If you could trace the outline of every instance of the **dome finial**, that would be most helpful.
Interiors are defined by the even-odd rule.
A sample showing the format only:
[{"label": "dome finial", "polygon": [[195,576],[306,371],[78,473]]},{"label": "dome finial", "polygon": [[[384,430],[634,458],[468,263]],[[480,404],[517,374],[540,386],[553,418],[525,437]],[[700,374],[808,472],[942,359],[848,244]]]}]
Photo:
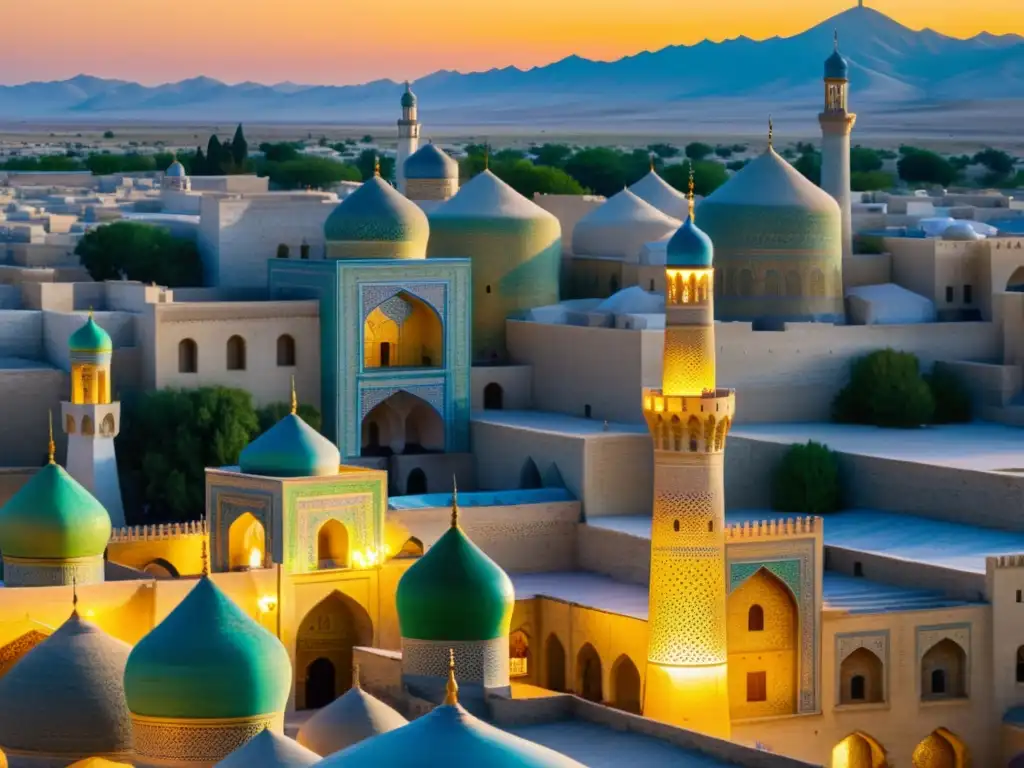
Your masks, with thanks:
[{"label": "dome finial", "polygon": [[379,156],[375,156],[374,161],[374,176],[380,179],[381,173],[380,159]]},{"label": "dome finial", "polygon": [[485,140],[484,147],[484,169],[489,171],[489,163],[490,149],[489,142]]},{"label": "dome finial", "polygon": [[209,563],[206,539],[204,538],[201,545],[201,549],[202,569],[201,573],[203,577],[208,577],[209,573]]},{"label": "dome finial", "polygon": [[457,483],[455,475],[453,473],[453,491],[452,498],[451,521],[451,527],[454,528],[458,526],[458,518],[459,512],[457,494]]},{"label": "dome finial", "polygon": [[455,663],[454,650],[449,648],[448,680],[446,686],[446,696],[443,703],[446,705],[454,705],[458,704],[458,687],[455,676]]},{"label": "dome finial", "polygon": [[773,123],[771,115],[769,115],[768,120],[768,146],[769,150],[773,149]]},{"label": "dome finial", "polygon": [[688,191],[687,195],[689,219],[693,222],[695,213],[694,190],[695,183],[694,180],[694,170],[692,160],[689,164],[688,185]]},{"label": "dome finial", "polygon": [[360,666],[357,662],[353,664],[352,681],[352,687],[356,689],[361,689],[360,674]]},{"label": "dome finial", "polygon": [[93,318],[93,308],[90,304],[90,306],[88,310],[88,319],[92,320]]},{"label": "dome finial", "polygon": [[838,52],[838,29],[834,29],[834,51]]},{"label": "dome finial", "polygon": [[295,377],[293,374],[291,377],[291,414],[296,416],[298,407],[296,390],[295,383]]},{"label": "dome finial", "polygon": [[55,464],[55,446],[53,429],[52,408],[49,412],[49,428],[48,451],[48,464]]},{"label": "dome finial", "polygon": [[73,572],[72,577],[72,596],[73,610],[72,614],[77,615],[78,598],[77,591],[77,577]]},{"label": "dome finial", "polygon": [[655,153],[650,151],[649,156],[650,170],[652,173],[655,172]]}]

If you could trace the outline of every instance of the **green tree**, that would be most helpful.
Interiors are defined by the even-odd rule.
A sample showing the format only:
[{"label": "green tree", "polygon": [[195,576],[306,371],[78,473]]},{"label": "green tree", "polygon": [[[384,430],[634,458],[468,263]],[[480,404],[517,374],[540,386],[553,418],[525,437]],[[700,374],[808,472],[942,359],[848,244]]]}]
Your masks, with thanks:
[{"label": "green tree", "polygon": [[655,143],[647,146],[647,151],[656,155],[662,159],[668,159],[676,157],[680,154],[680,150],[676,147],[670,144],[664,143]]},{"label": "green tree", "polygon": [[816,185],[820,185],[821,177],[821,155],[817,151],[812,149],[811,151],[803,153],[799,156],[793,164],[795,169]]},{"label": "green tree", "polygon": [[785,512],[819,515],[838,511],[843,503],[838,458],[836,454],[825,445],[814,441],[809,441],[805,444],[792,445],[784,455],[774,474],[772,492],[774,509]]},{"label": "green tree", "polygon": [[937,363],[931,373],[925,375],[924,379],[932,394],[935,404],[933,423],[940,424],[971,422],[972,406],[969,394],[961,381],[948,367]]},{"label": "green tree", "polygon": [[276,189],[325,189],[343,181],[360,181],[362,177],[358,169],[352,165],[327,158],[311,156],[301,156],[295,159],[279,162],[262,162],[257,165],[257,171],[260,175],[269,177],[270,182]]},{"label": "green tree", "polygon": [[245,138],[243,128],[240,122],[237,127],[231,143],[230,149],[234,167],[240,172],[245,169],[248,157],[248,143]]},{"label": "green tree", "polygon": [[562,168],[569,157],[573,154],[572,148],[564,144],[555,144],[547,143],[539,147],[532,147],[530,152],[534,155],[536,164]]},{"label": "green tree", "polygon": [[[727,181],[729,177],[724,165],[716,161],[711,160],[693,161],[694,177],[694,193],[706,197]],[[666,166],[661,174],[665,181],[681,192],[686,192],[688,188],[690,162]]]},{"label": "green tree", "polygon": [[201,147],[197,147],[189,171],[191,175],[205,175],[207,166],[206,157]]},{"label": "green tree", "polygon": [[[257,410],[258,434],[262,434],[292,412],[290,403],[276,402],[267,405]],[[313,428],[320,432],[322,425],[322,418],[320,412],[312,405],[300,403],[297,409],[297,415]]]},{"label": "green tree", "polygon": [[119,221],[97,227],[87,232],[75,248],[82,265],[96,281],[127,279],[148,283],[152,282],[169,287],[202,286],[202,264],[195,242],[190,239],[174,237],[167,229],[146,224]]},{"label": "green tree", "polygon": [[897,162],[897,168],[900,179],[909,183],[937,184],[943,186],[947,186],[957,178],[957,171],[949,161],[935,152],[909,147],[901,147],[901,156]]},{"label": "green tree", "polygon": [[110,130],[106,130],[103,134],[103,138],[106,139],[111,139],[115,138],[115,136],[114,132]]},{"label": "green tree", "polygon": [[606,147],[593,147],[580,150],[571,156],[564,164],[564,170],[581,185],[600,195],[611,196],[622,190],[627,184],[627,171],[623,153]]},{"label": "green tree", "polygon": [[850,151],[850,162],[851,172],[856,173],[867,173],[881,170],[883,166],[883,160],[878,151],[868,148],[859,146],[855,146]]},{"label": "green tree", "polygon": [[129,524],[149,524],[162,522],[201,519],[205,508],[205,468],[236,465],[241,451],[259,431],[259,424],[250,394],[243,390],[220,387],[206,387],[192,390],[165,389],[140,393],[124,400],[121,432],[117,438],[118,466]]},{"label": "green tree", "polygon": [[301,158],[301,154],[299,150],[301,145],[291,142],[278,142],[276,143],[263,143],[259,145],[259,149],[263,153],[266,160],[274,162],[284,162]]},{"label": "green tree", "polygon": [[975,154],[973,158],[973,162],[985,166],[995,178],[1004,178],[1010,176],[1014,169],[1015,165],[1014,158],[1004,151],[991,148],[987,148]]},{"label": "green tree", "polygon": [[119,155],[115,154],[93,153],[85,161],[86,167],[95,175],[104,175],[118,173],[143,172],[153,171],[157,169],[155,158],[151,156],[145,156],[133,153]]},{"label": "green tree", "polygon": [[714,152],[714,147],[706,143],[697,141],[689,143],[685,149],[685,153],[686,157],[692,160],[702,160],[710,155]]},{"label": "green tree", "polygon": [[930,423],[935,412],[935,400],[927,383],[921,376],[917,357],[911,353],[897,352],[891,348],[873,352],[854,361],[849,382],[838,394],[833,403],[833,419],[839,422],[872,425],[882,427],[915,428]]},{"label": "green tree", "polygon": [[362,136],[361,143],[368,144],[373,143],[373,139],[372,135],[366,135]]},{"label": "green tree", "polygon": [[224,174],[223,161],[223,155],[224,151],[221,142],[214,133],[210,138],[208,142],[206,154],[206,161],[203,175],[218,176]]},{"label": "green tree", "polygon": [[895,186],[896,181],[892,174],[882,171],[872,171],[868,172],[851,172],[851,189],[854,191],[865,191],[888,190]]},{"label": "green tree", "polygon": [[381,177],[386,180],[391,179],[394,174],[395,160],[391,157],[384,156],[372,149],[365,149],[359,154],[355,164],[361,175],[362,180],[366,181],[374,176],[375,163],[379,162]]},{"label": "green tree", "polygon": [[85,168],[77,158],[64,156],[47,156],[42,158],[28,157],[11,157],[0,163],[0,169],[11,171],[80,171]]},{"label": "green tree", "polygon": [[743,159],[745,160],[739,160],[731,161],[726,164],[726,168],[731,171],[736,172],[740,170],[748,164],[749,160]]},{"label": "green tree", "polygon": [[733,150],[731,146],[717,145],[714,151],[717,156],[723,159],[726,159],[732,156]]}]

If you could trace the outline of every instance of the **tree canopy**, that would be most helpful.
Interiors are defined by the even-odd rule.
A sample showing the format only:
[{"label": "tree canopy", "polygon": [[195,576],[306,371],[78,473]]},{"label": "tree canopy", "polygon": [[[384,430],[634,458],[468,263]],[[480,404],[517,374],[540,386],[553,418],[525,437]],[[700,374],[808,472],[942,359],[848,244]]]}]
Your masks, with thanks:
[{"label": "tree canopy", "polygon": [[842,497],[838,459],[837,455],[825,445],[811,440],[804,444],[792,445],[784,455],[774,474],[772,492],[772,505],[777,511],[818,515],[838,511],[841,507]]},{"label": "tree canopy", "polygon": [[269,177],[270,183],[277,189],[325,189],[343,181],[360,181],[362,176],[359,170],[353,165],[326,158],[309,155],[297,155],[293,160],[273,161],[264,160],[256,164],[256,170],[260,175]]},{"label": "tree canopy", "polygon": [[697,141],[689,143],[685,148],[685,153],[686,157],[692,160],[701,160],[711,155],[714,151],[714,147],[706,143]]},{"label": "tree canopy", "polygon": [[189,239],[175,237],[166,228],[133,222],[119,221],[90,229],[79,242],[75,251],[82,265],[95,281],[127,279],[173,287],[202,286],[202,264],[195,242]]},{"label": "tree canopy", "polygon": [[867,173],[881,170],[883,166],[883,159],[878,151],[869,148],[856,146],[850,149],[850,167],[852,173]]},{"label": "tree canopy", "polygon": [[355,162],[355,165],[359,172],[362,180],[366,181],[374,177],[375,169],[375,165],[379,162],[381,177],[386,180],[393,179],[395,168],[395,159],[391,157],[385,156],[373,149],[365,149],[360,152]]},{"label": "tree canopy", "polygon": [[838,394],[833,403],[833,417],[835,421],[886,427],[915,428],[930,423],[935,413],[935,399],[927,383],[921,376],[918,359],[914,354],[884,348],[853,361],[849,383]]},{"label": "tree canopy", "polygon": [[897,162],[897,168],[900,179],[909,183],[937,184],[943,186],[949,185],[956,179],[958,174],[957,170],[951,162],[935,152],[911,147],[902,147],[900,157]]},{"label": "tree canopy", "polygon": [[[492,159],[488,165],[490,171],[522,195],[532,199],[535,194],[583,194],[587,191],[573,178],[559,168],[536,164],[526,159]],[[475,154],[467,157],[460,164],[460,176],[464,183],[484,170],[484,157]]]},{"label": "tree canopy", "polygon": [[[692,161],[694,176],[694,193],[706,197],[727,181],[729,177],[725,166],[714,160]],[[661,174],[664,180],[681,192],[688,191],[690,161],[668,166],[662,169]]]}]

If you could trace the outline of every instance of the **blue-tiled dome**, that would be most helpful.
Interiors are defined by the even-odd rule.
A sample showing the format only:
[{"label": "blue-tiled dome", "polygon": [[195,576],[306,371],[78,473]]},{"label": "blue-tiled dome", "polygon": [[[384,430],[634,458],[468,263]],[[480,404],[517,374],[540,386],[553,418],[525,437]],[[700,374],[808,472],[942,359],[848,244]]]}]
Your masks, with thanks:
[{"label": "blue-tiled dome", "polygon": [[401,106],[404,108],[408,108],[415,107],[417,103],[417,98],[411,90],[410,85],[407,81],[405,85],[405,90],[401,98]]},{"label": "blue-tiled dome", "polygon": [[432,143],[428,143],[407,158],[404,164],[404,171],[406,179],[457,179],[459,175],[459,168],[457,162],[445,152]]},{"label": "blue-tiled dome", "polygon": [[825,62],[824,71],[824,77],[827,79],[848,80],[848,61],[835,49]]},{"label": "blue-tiled dome", "polygon": [[666,265],[670,267],[711,269],[713,263],[713,245],[709,236],[697,226],[689,215],[669,241],[666,247]]},{"label": "blue-tiled dome", "polygon": [[275,477],[313,477],[337,474],[340,463],[340,453],[337,447],[295,413],[291,413],[245,447],[239,456],[239,467],[242,472],[248,474]]},{"label": "blue-tiled dome", "polygon": [[165,175],[168,177],[182,178],[187,176],[186,170],[180,161],[175,160],[165,171]]},{"label": "blue-tiled dome", "polygon": [[399,243],[415,244],[417,252],[425,252],[430,229],[426,215],[419,206],[409,200],[378,176],[374,176],[360,186],[335,207],[324,223],[324,234],[326,242]]}]

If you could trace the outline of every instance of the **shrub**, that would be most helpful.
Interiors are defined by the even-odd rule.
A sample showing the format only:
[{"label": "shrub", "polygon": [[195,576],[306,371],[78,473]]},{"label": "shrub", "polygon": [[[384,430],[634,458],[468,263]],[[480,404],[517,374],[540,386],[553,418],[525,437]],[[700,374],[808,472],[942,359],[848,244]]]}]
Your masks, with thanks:
[{"label": "shrub", "polygon": [[838,394],[833,404],[833,419],[838,422],[871,425],[882,427],[915,428],[931,422],[935,411],[935,400],[929,387],[920,374],[918,359],[914,354],[884,349],[869,354],[854,361],[849,382]]},{"label": "shrub", "polygon": [[825,445],[809,440],[806,444],[791,446],[784,456],[775,473],[773,485],[773,508],[779,511],[812,514],[824,514],[836,511],[841,507],[841,487],[837,455]]},{"label": "shrub", "polygon": [[947,368],[937,364],[931,373],[924,376],[925,381],[930,389],[935,405],[933,420],[935,424],[965,423],[970,421],[972,416],[971,401],[969,394],[958,377]]}]

